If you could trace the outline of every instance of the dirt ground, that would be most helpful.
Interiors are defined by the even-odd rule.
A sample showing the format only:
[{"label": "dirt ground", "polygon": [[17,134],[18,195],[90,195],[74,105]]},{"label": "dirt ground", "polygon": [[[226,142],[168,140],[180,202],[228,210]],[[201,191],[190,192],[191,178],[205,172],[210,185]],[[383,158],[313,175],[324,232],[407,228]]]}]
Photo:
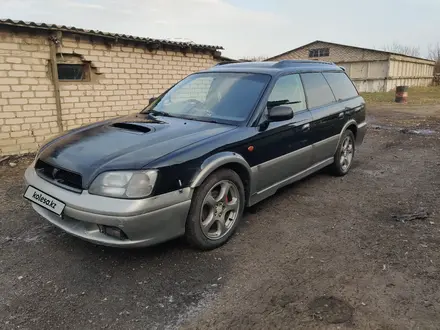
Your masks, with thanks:
[{"label": "dirt ground", "polygon": [[271,198],[246,211],[244,221],[233,239],[221,249],[203,253],[191,250],[181,239],[151,248],[132,250],[121,250],[97,246],[69,236],[38,217],[21,197],[24,187],[21,176],[31,158],[19,159],[13,169],[5,161],[0,169],[0,329],[11,329],[247,329],[440,329],[440,106],[382,106],[369,107],[370,128],[363,145],[358,149],[351,173],[343,178],[332,177],[324,171],[284,189]]}]

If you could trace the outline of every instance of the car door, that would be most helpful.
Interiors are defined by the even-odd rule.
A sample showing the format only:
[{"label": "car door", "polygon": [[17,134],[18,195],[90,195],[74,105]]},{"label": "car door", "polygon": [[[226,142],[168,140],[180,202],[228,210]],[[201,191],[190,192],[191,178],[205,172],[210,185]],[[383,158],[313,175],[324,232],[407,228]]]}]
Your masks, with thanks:
[{"label": "car door", "polygon": [[267,99],[268,107],[278,104],[288,106],[293,110],[294,114],[293,118],[289,120],[280,122],[271,122],[265,127],[264,123],[266,120],[267,109],[265,114],[262,119],[263,126],[253,142],[255,149],[251,157],[258,157],[250,161],[257,164],[256,168],[257,178],[255,187],[257,192],[276,185],[284,180],[305,169],[311,165],[312,155],[312,148],[310,138],[310,124],[312,117],[306,106],[305,95],[299,74],[290,74],[279,77],[274,86]]},{"label": "car door", "polygon": [[323,74],[314,72],[301,74],[301,78],[303,82],[309,110],[312,116],[311,129],[311,139],[313,146],[313,152],[312,163],[315,164],[327,160],[333,156],[337,147],[340,132],[344,123],[344,111],[343,104],[337,101],[328,83]]},{"label": "car door", "polygon": [[353,83],[349,78],[346,73],[341,71],[342,72],[324,72],[323,74],[334,94],[337,102],[339,103],[339,110],[338,117],[339,121],[337,127],[337,133],[340,133],[346,123],[351,119],[356,119],[359,113],[363,108],[363,104],[358,100],[360,99],[359,94],[356,88]]}]

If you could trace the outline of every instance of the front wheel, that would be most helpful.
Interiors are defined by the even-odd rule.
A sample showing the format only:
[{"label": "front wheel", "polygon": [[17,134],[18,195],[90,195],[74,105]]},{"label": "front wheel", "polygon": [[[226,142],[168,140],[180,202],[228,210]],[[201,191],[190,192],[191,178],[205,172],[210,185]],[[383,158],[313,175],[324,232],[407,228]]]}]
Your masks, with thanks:
[{"label": "front wheel", "polygon": [[346,175],[349,171],[353,161],[355,150],[355,138],[353,132],[350,130],[346,130],[343,134],[334,157],[334,163],[331,165],[333,173],[338,176],[342,176]]},{"label": "front wheel", "polygon": [[245,196],[243,183],[237,173],[228,169],[222,169],[210,175],[194,193],[192,202],[186,224],[186,231],[185,235],[188,242],[193,246],[202,250],[210,250],[218,247],[226,243],[233,234],[241,220],[245,204]]}]

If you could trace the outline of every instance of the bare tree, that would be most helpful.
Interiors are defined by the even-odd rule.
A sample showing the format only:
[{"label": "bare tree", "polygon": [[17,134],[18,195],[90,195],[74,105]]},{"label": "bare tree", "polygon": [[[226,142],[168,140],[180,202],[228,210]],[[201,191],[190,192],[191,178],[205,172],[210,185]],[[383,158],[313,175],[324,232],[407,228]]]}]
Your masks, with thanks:
[{"label": "bare tree", "polygon": [[405,45],[395,42],[391,45],[387,45],[381,48],[386,51],[400,54],[410,56],[419,57],[420,55],[420,47]]},{"label": "bare tree", "polygon": [[439,61],[440,59],[440,43],[438,43],[434,45],[429,45],[428,48],[428,58],[435,61]]},{"label": "bare tree", "polygon": [[249,56],[241,58],[240,61],[255,62],[260,62],[265,60],[269,57],[261,55],[260,55],[258,56]]},{"label": "bare tree", "polygon": [[432,60],[436,61],[435,69],[435,73],[440,74],[440,43],[438,42],[437,44],[428,46],[428,58]]}]

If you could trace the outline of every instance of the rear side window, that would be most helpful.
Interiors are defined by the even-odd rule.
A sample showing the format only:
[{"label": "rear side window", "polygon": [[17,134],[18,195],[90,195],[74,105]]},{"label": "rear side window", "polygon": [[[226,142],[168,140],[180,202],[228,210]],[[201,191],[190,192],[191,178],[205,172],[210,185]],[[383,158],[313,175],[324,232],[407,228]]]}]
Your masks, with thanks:
[{"label": "rear side window", "polygon": [[309,108],[314,108],[329,104],[336,101],[332,91],[323,75],[320,73],[308,73],[300,75],[302,79],[307,99]]},{"label": "rear side window", "polygon": [[325,73],[323,74],[330,86],[335,96],[338,101],[347,99],[352,98],[358,96],[358,92],[351,81],[344,72],[340,72],[336,73],[335,71],[330,73]]}]

